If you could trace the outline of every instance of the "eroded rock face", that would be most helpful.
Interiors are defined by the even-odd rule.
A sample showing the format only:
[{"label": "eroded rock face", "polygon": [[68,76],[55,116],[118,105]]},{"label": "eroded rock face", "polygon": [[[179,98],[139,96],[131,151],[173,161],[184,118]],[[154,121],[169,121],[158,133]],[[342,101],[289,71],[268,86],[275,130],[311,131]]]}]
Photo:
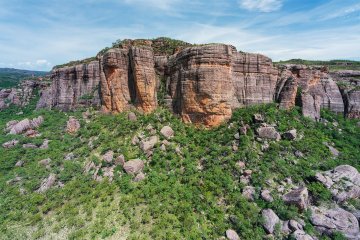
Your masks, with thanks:
[{"label": "eroded rock face", "polygon": [[170,51],[158,51],[163,48],[162,42],[146,40],[127,40],[117,48],[113,48],[98,56],[98,60],[85,64],[55,69],[52,73],[52,87],[41,90],[41,97],[37,107],[55,107],[65,110],[73,109],[78,106],[96,106],[101,105],[102,111],[117,113],[137,108],[140,112],[149,113],[157,108],[157,92],[161,90],[161,95],[165,98],[159,100],[171,109],[174,113],[179,114],[185,122],[204,125],[208,127],[217,126],[230,118],[234,109],[256,104],[269,103],[277,101],[281,109],[290,109],[296,105],[301,105],[303,115],[316,120],[320,119],[320,108],[327,108],[336,112],[346,112],[349,117],[360,117],[360,95],[358,90],[345,90],[342,95],[334,79],[338,81],[339,76],[346,78],[349,74],[330,74],[326,68],[322,67],[299,65],[286,65],[274,67],[270,58],[263,55],[239,52],[232,45],[212,44],[200,46],[186,46]]},{"label": "eroded rock face", "polygon": [[170,78],[169,89],[169,94],[172,100],[172,106],[175,112],[180,114],[185,122],[189,122],[197,124],[201,123],[207,126],[216,126],[220,124],[231,117],[232,110],[236,108],[255,104],[272,102],[277,80],[277,70],[273,68],[271,60],[264,56],[256,54],[246,54],[237,52],[233,46],[218,44],[187,48],[175,55],[170,57],[168,66]]},{"label": "eroded rock face", "polygon": [[53,70],[51,76],[52,83],[49,89],[44,89],[41,93],[41,97],[37,106],[39,108],[57,108],[63,110],[70,110],[80,106],[99,106],[99,93],[98,89],[100,80],[100,69],[98,61],[93,61],[87,64],[81,64],[73,66],[58,68]]},{"label": "eroded rock face", "polygon": [[327,69],[323,67],[310,67],[303,65],[284,65],[280,67],[279,80],[277,86],[276,100],[280,103],[280,108],[285,109],[290,109],[295,106],[296,103],[302,107],[303,115],[312,119],[317,120],[320,118],[320,108],[327,108],[335,112],[344,112],[344,103],[339,88],[334,80],[329,74]]}]

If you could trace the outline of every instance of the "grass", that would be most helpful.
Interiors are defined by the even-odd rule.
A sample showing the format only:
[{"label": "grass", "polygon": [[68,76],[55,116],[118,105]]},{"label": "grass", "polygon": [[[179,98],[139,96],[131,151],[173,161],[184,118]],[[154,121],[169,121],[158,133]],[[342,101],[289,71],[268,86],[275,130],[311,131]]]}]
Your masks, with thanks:
[{"label": "grass", "polygon": [[309,65],[326,66],[328,67],[330,71],[349,70],[360,70],[360,61],[342,60],[335,60],[325,61],[313,60],[293,59],[285,61],[280,61],[275,63],[276,65],[283,64],[296,64]]},{"label": "grass", "polygon": [[[51,238],[80,239],[218,239],[229,228],[235,229],[243,239],[262,239],[266,235],[261,225],[262,221],[260,212],[262,208],[271,208],[284,220],[292,218],[308,219],[307,213],[299,213],[295,208],[285,205],[278,195],[274,194],[275,201],[269,204],[256,196],[255,202],[250,202],[243,198],[241,193],[245,185],[238,181],[242,171],[236,167],[236,162],[240,160],[245,162],[248,169],[253,170],[251,185],[256,187],[258,193],[262,187],[273,188],[265,183],[271,178],[277,185],[290,175],[295,184],[305,183],[313,196],[318,196],[319,204],[330,201],[328,192],[313,182],[313,176],[317,171],[330,169],[341,164],[349,164],[360,170],[358,159],[360,152],[358,145],[360,138],[360,132],[354,120],[349,120],[329,112],[322,112],[323,117],[331,122],[338,121],[339,127],[314,122],[301,116],[299,108],[289,112],[279,110],[273,105],[262,105],[237,110],[230,121],[234,126],[229,128],[227,123],[210,131],[184,124],[166,109],[161,108],[149,115],[139,115],[136,122],[128,121],[126,113],[115,115],[105,115],[93,113],[90,123],[81,120],[81,131],[74,135],[65,133],[66,122],[69,115],[81,118],[81,110],[69,113],[44,110],[34,112],[35,98],[26,109],[22,109],[23,115],[14,115],[21,110],[13,106],[0,113],[0,129],[4,128],[6,122],[15,119],[31,118],[41,115],[46,119],[39,129],[43,136],[36,139],[29,139],[22,136],[0,135],[0,144],[16,137],[21,143],[42,142],[45,138],[51,140],[49,149],[22,149],[21,144],[11,149],[0,148],[0,214],[0,239],[47,239]],[[114,151],[116,156],[123,154],[127,160],[135,158],[146,160],[145,172],[147,177],[144,181],[137,183],[118,166],[112,183],[106,180],[99,182],[95,181],[83,171],[85,163],[91,160],[100,161],[100,156],[110,149]],[[268,123],[276,123],[280,133],[295,127],[303,138],[295,141],[282,140],[278,142],[270,142],[269,150],[262,153],[260,149],[261,143],[256,141],[255,130],[257,126],[251,121],[253,113],[263,113]],[[130,143],[133,135],[142,132],[149,137],[150,133],[145,128],[150,124],[159,132],[163,125],[169,125],[175,130],[175,137],[169,141],[174,144],[162,152],[157,144],[150,162],[140,148]],[[54,172],[65,185],[63,188],[53,188],[42,194],[34,192],[45,177]],[[233,136],[242,121],[252,126],[247,136],[241,136],[238,151],[232,151]],[[336,159],[332,158],[328,149],[321,142],[334,142],[341,155]],[[50,168],[39,167],[38,161],[45,158],[51,158]],[[23,177],[19,183],[11,185],[5,183],[16,176]],[[77,157],[71,161],[64,161],[64,157],[70,151]],[[293,153],[297,150],[304,152],[304,158],[296,158]],[[21,168],[13,166],[20,159],[26,163]],[[87,142],[95,137],[92,149]],[[176,146],[180,147],[182,154],[177,154],[175,150]],[[306,231],[311,232],[312,228],[308,226]],[[21,195],[20,189],[26,193]]]}]

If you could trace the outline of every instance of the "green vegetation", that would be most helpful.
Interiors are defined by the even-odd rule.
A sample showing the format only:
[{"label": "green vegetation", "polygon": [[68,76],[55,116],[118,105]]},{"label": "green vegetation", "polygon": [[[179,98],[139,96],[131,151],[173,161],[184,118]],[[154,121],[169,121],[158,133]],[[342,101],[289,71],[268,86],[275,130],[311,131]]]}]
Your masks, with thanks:
[{"label": "green vegetation", "polygon": [[345,70],[360,70],[360,61],[342,60],[335,60],[325,61],[313,60],[293,59],[285,61],[281,61],[274,63],[279,65],[282,64],[298,64],[307,65],[312,66],[310,65],[322,66],[326,66],[328,67],[330,71]]},{"label": "green vegetation", "polygon": [[[237,110],[230,121],[233,127],[226,124],[211,130],[207,130],[184,124],[167,110],[161,108],[149,115],[138,115],[137,122],[128,121],[126,113],[115,115],[105,115],[93,113],[89,124],[81,120],[81,130],[75,135],[66,134],[64,130],[69,114],[81,119],[81,111],[68,113],[44,110],[34,112],[35,98],[27,108],[23,109],[24,115],[15,115],[20,109],[11,107],[0,113],[0,128],[3,129],[8,121],[15,119],[31,118],[41,115],[46,119],[39,129],[43,136],[36,138],[26,138],[20,135],[0,134],[0,144],[16,138],[21,143],[12,149],[0,148],[0,239],[34,239],[38,238],[51,239],[58,235],[71,239],[163,239],[218,239],[229,228],[233,228],[240,234],[242,239],[263,239],[265,233],[261,225],[262,221],[260,214],[261,208],[272,208],[282,219],[299,218],[309,218],[308,213],[299,213],[294,207],[286,206],[277,195],[274,202],[268,203],[257,197],[254,203],[247,201],[242,195],[243,184],[239,180],[242,171],[235,165],[239,160],[244,161],[247,169],[253,170],[252,184],[259,192],[261,186],[268,186],[266,182],[269,179],[278,184],[291,175],[294,184],[305,182],[311,193],[319,199],[319,203],[330,201],[330,196],[328,191],[314,182],[314,176],[317,171],[330,169],[341,164],[349,164],[360,170],[359,154],[360,131],[355,122],[329,112],[322,112],[323,117],[331,122],[338,121],[339,127],[317,123],[302,117],[298,108],[290,112],[280,111],[273,105],[256,106]],[[123,154],[127,160],[135,158],[148,159],[138,146],[131,145],[131,139],[136,133],[143,132],[148,135],[146,127],[150,124],[158,131],[165,125],[171,125],[175,132],[175,137],[169,141],[180,147],[182,154],[177,154],[174,146],[169,146],[166,151],[161,151],[158,145],[154,150],[152,158],[145,166],[146,179],[137,183],[118,166],[112,183],[106,180],[100,182],[94,181],[90,175],[84,173],[84,164],[89,161],[100,162],[100,156],[110,149],[115,152],[115,157]],[[276,123],[280,132],[295,128],[304,137],[295,141],[282,140],[278,142],[271,142],[268,151],[260,152],[260,143],[255,140],[255,127],[251,120],[254,113],[262,113],[268,123]],[[54,172],[65,187],[54,187],[44,193],[36,193],[40,182]],[[232,151],[232,141],[241,121],[252,126],[246,136],[241,136],[239,150]],[[24,149],[20,146],[25,143],[41,143],[45,138],[50,140],[49,149]],[[326,146],[321,143],[326,141],[335,143],[336,148],[343,153],[336,159],[332,158]],[[39,165],[37,161],[51,157],[50,167],[46,168]],[[74,153],[75,159],[67,161],[63,158],[70,152]],[[297,149],[304,154],[304,158],[296,158],[293,153]],[[6,182],[17,177],[23,178],[17,183],[7,184]],[[15,167],[15,163],[20,160],[24,161],[24,167]],[[311,224],[307,224],[306,231],[312,232]],[[91,138],[94,148],[88,145]],[[342,239],[340,235],[335,235],[336,239]]]},{"label": "green vegetation", "polygon": [[48,72],[36,71],[23,70],[8,68],[0,68],[0,89],[3,88],[8,88],[16,86],[20,81],[26,79],[30,79],[39,77],[44,76],[48,74]]},{"label": "green vegetation", "polygon": [[91,62],[96,60],[98,58],[94,57],[89,57],[91,58],[88,58],[80,60],[70,61],[70,62],[59,65],[57,65],[53,67],[53,71],[55,69],[66,67],[73,66],[81,64],[87,64]]}]

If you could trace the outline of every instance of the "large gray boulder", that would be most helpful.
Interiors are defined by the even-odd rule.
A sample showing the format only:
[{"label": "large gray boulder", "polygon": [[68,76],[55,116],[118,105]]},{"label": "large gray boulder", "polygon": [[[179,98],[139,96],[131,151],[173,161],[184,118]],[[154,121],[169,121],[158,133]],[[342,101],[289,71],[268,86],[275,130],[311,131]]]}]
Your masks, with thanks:
[{"label": "large gray boulder", "polygon": [[338,202],[342,202],[349,199],[356,198],[360,198],[360,175],[356,168],[349,165],[341,165],[330,171],[320,172],[315,175],[316,179],[323,184],[326,188],[330,189],[334,199]]},{"label": "large gray boulder", "polygon": [[144,167],[144,162],[142,160],[138,159],[133,159],[135,160],[130,160],[124,163],[123,167],[126,172],[126,173],[134,175],[142,171]]},{"label": "large gray boulder", "polygon": [[281,139],[281,136],[273,126],[264,125],[266,126],[262,126],[257,129],[257,133],[260,138],[268,139],[272,140],[276,140],[277,141]]},{"label": "large gray boulder", "polygon": [[43,180],[40,187],[37,191],[37,192],[42,193],[48,190],[49,189],[55,184],[56,180],[56,175],[52,173],[52,174],[49,175],[49,177]]},{"label": "large gray boulder", "polygon": [[165,126],[160,130],[162,131],[160,131],[163,136],[168,139],[172,138],[174,136],[174,132],[172,128],[169,126]]},{"label": "large gray boulder", "polygon": [[236,232],[237,231],[231,230],[233,229],[228,229],[226,232],[226,236],[228,240],[240,240],[240,238]]},{"label": "large gray boulder", "polygon": [[70,115],[68,122],[67,120],[66,132],[72,134],[77,132],[80,128],[80,123],[75,117],[71,116]]},{"label": "large gray boulder", "polygon": [[299,189],[293,190],[289,192],[283,196],[283,200],[286,204],[290,204],[294,205],[300,209],[301,210],[303,210],[307,208],[308,202],[308,191],[306,187],[300,187]]},{"label": "large gray boulder", "polygon": [[149,151],[150,150],[156,145],[158,141],[158,137],[156,136],[152,136],[149,138],[145,139],[140,142],[140,148],[145,152]]},{"label": "large gray boulder", "polygon": [[319,232],[325,235],[330,235],[336,232],[341,232],[347,238],[356,240],[360,239],[359,224],[358,220],[352,213],[348,212],[341,208],[337,207],[331,209],[312,207],[311,210],[311,214],[310,221],[316,228]]},{"label": "large gray boulder", "polygon": [[268,234],[270,234],[274,233],[275,228],[277,224],[281,224],[281,222],[279,218],[273,211],[274,210],[269,209],[265,209],[263,210],[262,211],[262,216],[264,220],[263,226],[265,230]]}]

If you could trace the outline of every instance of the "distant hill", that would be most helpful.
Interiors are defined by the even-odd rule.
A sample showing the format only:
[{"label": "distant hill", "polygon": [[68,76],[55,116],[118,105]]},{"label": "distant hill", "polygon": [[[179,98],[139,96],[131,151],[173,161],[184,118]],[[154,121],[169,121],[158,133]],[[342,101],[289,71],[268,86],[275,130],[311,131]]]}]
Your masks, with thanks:
[{"label": "distant hill", "polygon": [[7,88],[15,86],[22,80],[26,78],[38,77],[47,75],[48,73],[49,72],[39,71],[24,70],[9,68],[0,68],[0,89],[3,88]]},{"label": "distant hill", "polygon": [[360,70],[360,61],[342,60],[332,60],[328,61],[314,60],[293,59],[292,59],[289,60],[276,62],[275,64],[294,64],[311,65],[315,65],[328,66],[331,71],[342,70]]}]

